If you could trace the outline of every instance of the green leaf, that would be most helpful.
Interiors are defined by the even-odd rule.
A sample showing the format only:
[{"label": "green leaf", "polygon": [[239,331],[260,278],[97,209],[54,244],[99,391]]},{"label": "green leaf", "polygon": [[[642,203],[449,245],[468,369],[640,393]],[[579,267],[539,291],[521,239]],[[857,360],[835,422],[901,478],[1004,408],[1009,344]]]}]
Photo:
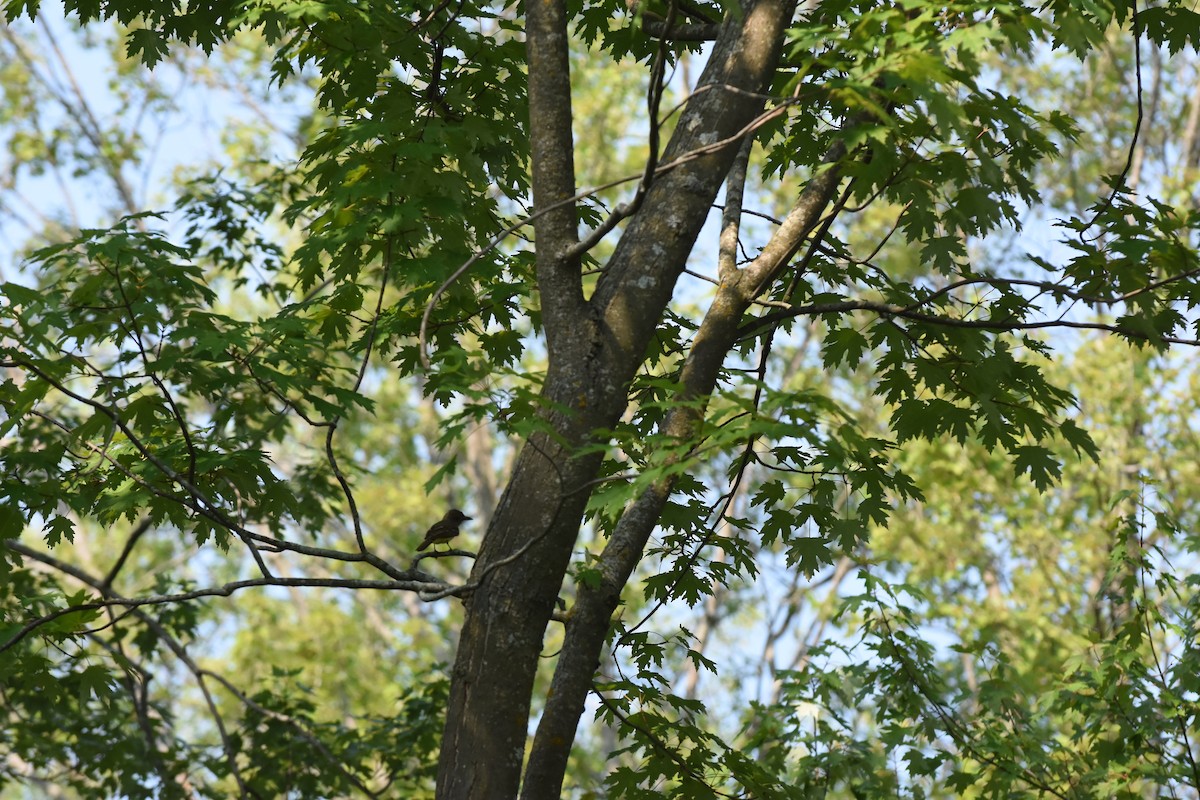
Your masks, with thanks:
[{"label": "green leaf", "polygon": [[[50,547],[54,547],[60,544],[64,537],[69,542],[74,542],[75,527],[71,519],[61,515],[55,515],[49,522],[46,527],[45,542]],[[2,521],[0,521],[0,526],[2,526]]]},{"label": "green leaf", "polygon": [[1047,448],[1039,446],[1019,446],[1012,449],[1014,472],[1018,475],[1027,474],[1037,488],[1041,491],[1046,491],[1061,475],[1061,469],[1060,465]]}]

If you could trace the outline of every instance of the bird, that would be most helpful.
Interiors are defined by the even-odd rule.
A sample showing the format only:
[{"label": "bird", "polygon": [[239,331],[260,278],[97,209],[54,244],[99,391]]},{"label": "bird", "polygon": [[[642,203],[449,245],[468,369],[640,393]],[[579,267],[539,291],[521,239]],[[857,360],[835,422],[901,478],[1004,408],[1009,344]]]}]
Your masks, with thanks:
[{"label": "bird", "polygon": [[432,525],[428,530],[422,542],[417,548],[418,552],[438,543],[446,543],[458,534],[461,523],[473,518],[466,515],[459,509],[452,508],[444,515],[442,519]]}]

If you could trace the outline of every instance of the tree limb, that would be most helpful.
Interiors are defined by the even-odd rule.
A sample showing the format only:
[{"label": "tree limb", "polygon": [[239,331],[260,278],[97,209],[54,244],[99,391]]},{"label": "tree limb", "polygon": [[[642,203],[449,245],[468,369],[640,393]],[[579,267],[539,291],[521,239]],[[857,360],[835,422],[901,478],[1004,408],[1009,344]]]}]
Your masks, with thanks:
[{"label": "tree limb", "polygon": [[[599,558],[600,580],[582,587],[567,625],[561,654],[535,737],[522,794],[523,800],[556,795],[561,791],[561,780],[587,694],[599,662],[599,654],[608,633],[610,618],[674,487],[675,477],[668,477],[651,484],[622,515]],[[765,288],[761,281],[773,279],[782,269],[782,253],[794,253],[819,221],[824,208],[835,195],[839,170],[833,165],[810,180],[783,228],[785,244],[765,252],[747,267],[725,275],[693,341],[681,374],[679,398],[660,426],[660,433],[685,443],[703,421],[707,399],[711,395],[728,352],[739,340],[739,321],[756,296]],[[830,155],[830,160],[841,153],[840,144]]]}]

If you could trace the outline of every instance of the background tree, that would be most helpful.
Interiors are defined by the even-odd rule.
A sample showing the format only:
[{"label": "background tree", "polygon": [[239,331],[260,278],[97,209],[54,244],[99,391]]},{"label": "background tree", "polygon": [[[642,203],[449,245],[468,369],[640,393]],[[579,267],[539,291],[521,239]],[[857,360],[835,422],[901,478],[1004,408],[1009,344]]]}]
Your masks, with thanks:
[{"label": "background tree", "polygon": [[[1153,168],[1173,160],[1190,170],[1192,143],[1140,137],[1146,118],[1180,117],[1190,95],[1142,97],[1143,48],[1163,75],[1200,28],[1183,6],[817,3],[757,2],[663,6],[288,3],[180,7],[67,6],[82,23],[111,16],[130,55],[157,67],[117,82],[169,113],[159,81],[168,65],[206,63],[260,124],[234,127],[232,170],[188,169],[173,216],[148,215],[126,176],[145,156],[141,123],[106,130],[82,89],[30,90],[41,62],[10,32],[10,90],[27,103],[11,149],[36,168],[106,175],[119,204],[45,228],[36,283],[6,283],[0,529],[8,536],[2,669],[9,774],[90,794],[240,795],[428,794],[436,755],[438,797],[558,797],[588,702],[615,732],[620,758],[606,778],[608,796],[954,793],[965,789],[1064,796],[1195,784],[1189,738],[1194,716],[1168,712],[1187,697],[1191,594],[1151,559],[1186,521],[1131,473],[1060,503],[1066,530],[1114,499],[1133,508],[1096,523],[1109,560],[1001,536],[1024,522],[1017,489],[1047,489],[1074,456],[1099,457],[1084,412],[1049,356],[1075,345],[1052,328],[1103,331],[1156,351],[1194,343],[1195,215],[1170,204],[1188,191]],[[1075,176],[1123,168],[1094,204],[1039,206],[1060,148],[1114,134],[1107,104],[1061,111],[1064,73],[1040,65],[1052,47],[1078,56],[1133,49],[1132,131]],[[723,615],[761,588],[779,598],[763,628],[764,687],[733,730],[705,719],[697,690]],[[1050,559],[1090,577],[1088,617],[1052,617],[1065,599],[1022,584],[1023,614],[1005,613],[1002,576],[1023,562]],[[408,560],[408,551],[447,505],[465,506],[487,526],[475,562]],[[1024,215],[1039,234],[1059,214],[1064,246],[998,259],[985,236],[1011,240]],[[905,550],[955,513],[962,529],[935,528],[970,577]],[[629,147],[574,123],[579,108],[639,139]],[[920,638],[956,620],[956,662]],[[1157,770],[1135,772],[1130,737],[1151,743]],[[280,126],[273,88],[259,95],[266,66],[295,120]],[[15,538],[26,527],[53,549],[74,540],[72,560]],[[1052,635],[1026,643],[1013,633],[1050,617]],[[682,604],[703,609],[694,633],[678,629]],[[617,101],[633,83],[646,101],[638,116]],[[911,574],[923,593],[914,601],[888,582]],[[777,649],[800,620],[808,630],[784,657]],[[834,634],[832,612],[851,583],[855,589]],[[199,695],[164,690],[181,672]],[[430,669],[438,657],[455,662],[446,681]],[[955,457],[963,464],[953,489],[942,478]],[[1046,749],[1061,734],[1088,747]],[[962,599],[976,574],[986,597]],[[238,592],[233,606],[197,603]],[[720,235],[701,236],[718,208]],[[58,107],[51,136],[39,113]],[[589,78],[612,95],[597,105]],[[693,662],[672,681],[666,664]],[[37,6],[10,2],[11,19]]]}]

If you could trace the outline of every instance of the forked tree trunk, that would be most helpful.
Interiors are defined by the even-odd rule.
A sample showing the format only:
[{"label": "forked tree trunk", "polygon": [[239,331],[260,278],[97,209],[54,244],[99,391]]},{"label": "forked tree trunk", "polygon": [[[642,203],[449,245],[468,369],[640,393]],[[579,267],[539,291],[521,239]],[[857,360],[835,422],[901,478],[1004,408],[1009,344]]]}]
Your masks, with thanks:
[{"label": "forked tree trunk", "polygon": [[[538,286],[550,359],[542,397],[548,401],[544,421],[555,433],[534,433],[522,448],[471,575],[481,583],[469,598],[455,664],[439,767],[437,795],[441,800],[501,800],[518,796],[528,731],[532,687],[544,636],[580,527],[583,511],[601,462],[600,455],[573,456],[595,430],[613,426],[627,406],[627,389],[670,300],[677,281],[737,151],[740,137],[764,107],[760,93],[774,70],[783,33],[795,6],[784,0],[748,2],[742,16],[727,18],[702,76],[659,163],[663,165],[638,213],[631,218],[592,298],[584,299],[577,244],[573,173],[567,25],[564,0],[533,0],[526,4],[533,178],[535,212],[563,203],[535,221]],[[562,785],[562,770],[556,776],[539,773],[527,796]],[[606,617],[594,621],[601,635],[609,623]]]}]

